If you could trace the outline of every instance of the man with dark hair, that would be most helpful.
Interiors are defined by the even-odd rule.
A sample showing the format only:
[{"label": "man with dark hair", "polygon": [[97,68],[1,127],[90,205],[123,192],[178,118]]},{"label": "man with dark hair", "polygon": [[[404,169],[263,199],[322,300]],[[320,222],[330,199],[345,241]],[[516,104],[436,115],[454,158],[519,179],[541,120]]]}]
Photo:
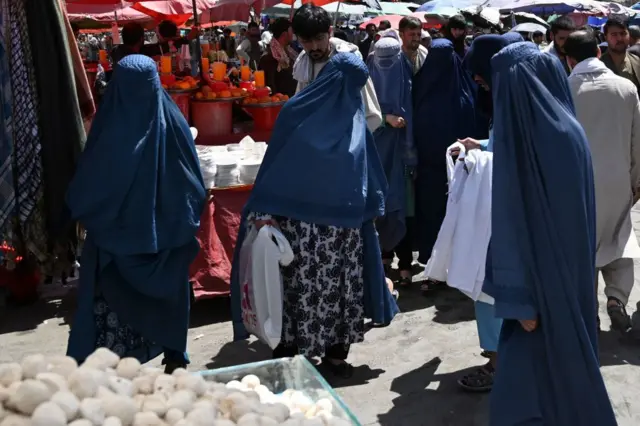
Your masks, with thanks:
[{"label": "man with dark hair", "polygon": [[601,58],[602,62],[611,70],[616,74],[629,80],[640,90],[640,58],[634,55],[630,55],[626,52],[629,45],[629,33],[625,24],[621,21],[611,17],[605,24],[603,29],[608,48],[606,53]]},{"label": "man with dark hair", "polygon": [[552,22],[549,34],[551,42],[544,51],[557,57],[561,61],[564,68],[568,75],[570,71],[566,61],[566,56],[564,50],[564,43],[569,35],[577,29],[573,21],[567,16],[561,16]]},{"label": "man with dark hair", "polygon": [[220,41],[220,49],[226,52],[228,58],[234,58],[236,54],[236,39],[232,36],[232,32],[230,28],[227,27],[222,30],[223,34]]},{"label": "man with dark hair", "polygon": [[257,66],[264,51],[266,46],[264,46],[261,40],[261,34],[259,26],[256,22],[249,22],[247,29],[247,38],[237,47],[236,52],[239,58],[243,59],[247,65],[248,65],[253,69],[257,69]]},{"label": "man with dark hair", "polygon": [[[634,252],[640,252],[631,221],[634,194],[640,182],[640,107],[636,87],[628,80],[616,75],[599,59],[600,53],[597,40],[593,32],[579,31],[569,36],[565,44],[568,63],[572,69],[569,82],[576,109],[576,116],[583,128],[589,142],[594,173],[596,212],[596,254],[595,261],[596,273],[601,272],[605,283],[605,294],[607,298],[607,311],[611,320],[611,329],[625,334],[631,327],[631,320],[626,311],[629,296],[634,285]],[[595,286],[597,290],[598,279],[596,274]]]},{"label": "man with dark hair", "polygon": [[633,25],[628,28],[630,38],[628,52],[640,57],[640,26]]},{"label": "man with dark hair", "polygon": [[[366,58],[369,54],[374,37],[377,31],[376,24],[370,23],[365,26],[366,37],[360,42],[358,46],[361,54],[363,58]],[[334,35],[335,37],[335,32]]]},{"label": "man with dark hair", "polygon": [[451,41],[457,54],[463,59],[467,50],[465,39],[467,32],[467,25],[464,16],[460,15],[453,15],[448,21],[444,28],[445,37]]},{"label": "man with dark hair", "polygon": [[287,18],[278,18],[270,25],[270,29],[273,35],[271,42],[267,47],[265,54],[261,57],[258,68],[265,71],[266,84],[270,87],[273,93],[281,93],[292,97],[296,91],[297,83],[293,76],[293,66],[298,54],[289,47],[292,38],[291,23]]},{"label": "man with dark hair", "polygon": [[111,57],[114,64],[118,62],[127,55],[139,53],[144,43],[144,29],[141,24],[133,22],[124,25],[122,32],[122,38],[123,44],[115,46],[111,52]]},{"label": "man with dark hair", "polygon": [[532,38],[534,43],[540,47],[542,43],[544,40],[544,35],[541,31],[537,31],[533,33]]},{"label": "man with dark hair", "polygon": [[[351,53],[363,59],[357,46],[339,39],[330,37],[331,25],[331,18],[326,10],[311,3],[305,3],[295,12],[292,22],[292,29],[303,49],[296,61],[293,70],[293,77],[298,81],[297,92],[305,88],[315,79],[331,57],[338,53]],[[373,132],[382,124],[382,116],[374,87],[372,82],[369,78],[361,92],[365,107],[365,114],[369,130]]]},{"label": "man with dark hair", "polygon": [[171,53],[172,47],[178,51],[183,45],[188,44],[199,35],[199,29],[194,26],[187,37],[181,37],[177,25],[172,21],[166,20],[159,23],[157,29],[158,43],[143,45],[140,50],[140,53],[153,58]]},{"label": "man with dark hair", "polygon": [[392,27],[390,22],[387,20],[383,20],[379,22],[378,30],[381,32],[389,29]]},{"label": "man with dark hair", "polygon": [[402,48],[403,52],[411,64],[414,76],[420,69],[426,58],[428,51],[421,43],[422,35],[422,24],[418,18],[410,16],[402,18],[399,23],[399,32],[402,43]]}]

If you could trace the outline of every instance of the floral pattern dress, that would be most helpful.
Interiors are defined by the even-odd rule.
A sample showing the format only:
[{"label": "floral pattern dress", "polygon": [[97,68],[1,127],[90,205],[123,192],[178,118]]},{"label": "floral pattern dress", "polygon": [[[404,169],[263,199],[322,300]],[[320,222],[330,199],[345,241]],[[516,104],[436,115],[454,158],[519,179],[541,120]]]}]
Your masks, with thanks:
[{"label": "floral pattern dress", "polygon": [[[294,261],[286,267],[282,267],[284,301],[283,316],[282,345],[297,347],[300,354],[309,357],[322,357],[330,347],[337,345],[347,345],[364,341],[364,322],[363,241],[360,229],[318,225],[281,217],[275,217],[281,231],[289,242],[294,254]],[[267,220],[273,217],[269,215],[253,212],[248,215],[247,223],[251,227],[254,220]]]}]

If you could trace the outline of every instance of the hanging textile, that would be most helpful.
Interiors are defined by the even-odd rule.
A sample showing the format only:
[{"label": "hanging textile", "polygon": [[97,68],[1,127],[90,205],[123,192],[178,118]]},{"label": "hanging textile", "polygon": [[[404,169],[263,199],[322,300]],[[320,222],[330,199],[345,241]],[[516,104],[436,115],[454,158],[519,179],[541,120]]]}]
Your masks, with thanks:
[{"label": "hanging textile", "polygon": [[12,132],[12,103],[7,44],[9,41],[8,20],[9,16],[8,4],[4,0],[0,2],[0,242],[7,239],[9,221],[15,209],[15,195],[12,164],[13,153]]},{"label": "hanging textile", "polygon": [[25,0],[30,38],[30,45],[33,58],[33,67],[37,83],[40,115],[39,120],[45,203],[45,221],[56,260],[60,263],[64,263],[70,249],[75,248],[75,227],[67,212],[65,201],[67,188],[75,172],[76,164],[86,138],[77,92],[64,15],[58,0]]},{"label": "hanging textile", "polygon": [[75,82],[77,96],[82,117],[85,122],[90,122],[95,114],[95,105],[91,88],[85,70],[82,58],[78,47],[77,42],[66,11],[65,5],[63,4],[64,0],[58,0],[58,5],[62,13],[64,26],[69,50]]},{"label": "hanging textile", "polygon": [[12,90],[13,112],[12,124],[14,149],[13,166],[14,187],[17,199],[17,221],[16,236],[20,241],[17,245],[20,250],[27,249],[41,262],[46,261],[47,238],[44,226],[44,204],[42,188],[42,170],[40,137],[41,133],[38,123],[38,103],[27,23],[27,16],[24,0],[4,0],[7,4],[10,18],[9,32],[10,45],[9,50],[10,76]]}]

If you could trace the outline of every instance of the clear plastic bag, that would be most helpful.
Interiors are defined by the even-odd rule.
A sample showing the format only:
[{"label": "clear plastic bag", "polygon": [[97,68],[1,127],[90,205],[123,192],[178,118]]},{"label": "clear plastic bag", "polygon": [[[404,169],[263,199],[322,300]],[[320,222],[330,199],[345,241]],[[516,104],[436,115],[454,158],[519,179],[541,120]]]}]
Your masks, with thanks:
[{"label": "clear plastic bag", "polygon": [[254,335],[273,349],[279,344],[282,330],[283,293],[280,266],[288,266],[293,260],[293,253],[289,243],[282,233],[274,227],[265,225],[258,232],[253,227],[243,242],[240,254],[240,280],[242,291],[241,301],[243,322],[248,332]]}]

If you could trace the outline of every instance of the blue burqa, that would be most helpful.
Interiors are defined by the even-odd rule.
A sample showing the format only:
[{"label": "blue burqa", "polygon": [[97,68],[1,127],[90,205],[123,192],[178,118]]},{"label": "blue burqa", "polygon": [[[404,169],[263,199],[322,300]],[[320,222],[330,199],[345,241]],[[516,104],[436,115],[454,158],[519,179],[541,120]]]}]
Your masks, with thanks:
[{"label": "blue burqa", "polygon": [[[495,298],[496,315],[504,320],[498,351],[497,373],[491,395],[490,426],[534,425],[547,426],[613,426],[616,421],[599,368],[596,324],[595,263],[595,208],[593,174],[588,144],[582,128],[576,119],[566,75],[558,58],[543,53],[532,43],[521,42],[506,47],[492,58],[492,88],[494,104],[494,159],[492,201],[492,279],[484,284],[484,291]],[[526,332],[517,320],[538,319],[538,328],[532,332]]]},{"label": "blue burqa", "polygon": [[82,255],[82,270],[78,293],[78,306],[69,341],[68,354],[81,361],[95,349],[97,328],[94,318],[94,300],[100,293],[121,323],[127,324],[153,346],[139,353],[127,353],[145,362],[163,351],[185,353],[189,318],[190,292],[188,278],[189,266],[200,248],[195,237],[206,194],[193,141],[188,124],[175,104],[161,86],[155,62],[146,56],[132,54],[119,62],[93,123],[86,146],[67,194],[67,202],[73,218],[79,221],[88,232]]},{"label": "blue burqa", "polygon": [[415,167],[417,162],[413,140],[412,122],[413,124],[411,91],[412,79],[411,65],[402,51],[400,41],[391,37],[383,37],[375,44],[374,51],[368,61],[369,71],[383,115],[388,114],[402,117],[407,125],[403,128],[395,128],[386,124],[377,129],[373,134],[377,151],[383,166],[389,187],[385,204],[385,215],[376,220],[376,228],[379,234],[381,249],[385,251],[393,250],[405,235],[406,197],[405,167]]},{"label": "blue burqa", "polygon": [[417,241],[420,254],[420,262],[426,263],[431,255],[432,250],[446,212],[447,194],[448,188],[445,157],[447,148],[459,138],[472,137],[477,138],[487,132],[487,125],[481,126],[477,121],[474,105],[477,88],[470,75],[463,66],[460,57],[456,54],[452,43],[446,39],[435,39],[432,44],[430,51],[421,69],[413,78],[413,132],[418,158],[416,186],[416,207]]},{"label": "blue burqa", "polygon": [[360,92],[368,78],[367,68],[361,59],[350,53],[339,53],[332,57],[312,83],[286,103],[279,115],[251,195],[244,210],[234,257],[231,280],[231,290],[234,336],[236,340],[248,337],[241,318],[238,260],[246,229],[245,222],[247,214],[252,211],[323,225],[362,229],[364,257],[365,314],[377,323],[389,323],[398,310],[396,303],[386,286],[379,245],[373,222],[374,218],[383,216],[387,184],[371,133],[367,129],[363,102]]}]

